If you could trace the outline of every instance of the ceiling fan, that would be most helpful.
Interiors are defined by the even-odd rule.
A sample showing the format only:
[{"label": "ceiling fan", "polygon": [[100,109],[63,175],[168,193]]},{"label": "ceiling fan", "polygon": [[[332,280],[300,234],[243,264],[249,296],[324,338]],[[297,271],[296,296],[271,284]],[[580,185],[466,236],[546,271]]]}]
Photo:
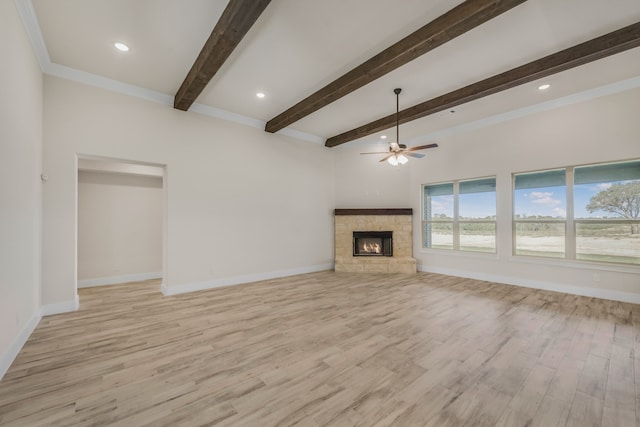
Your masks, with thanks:
[{"label": "ceiling fan", "polygon": [[393,90],[396,95],[396,142],[389,142],[389,152],[374,152],[360,153],[363,154],[386,154],[386,156],[379,161],[382,162],[386,161],[394,166],[400,164],[402,165],[408,162],[407,156],[417,158],[421,158],[425,156],[424,154],[414,152],[416,151],[431,148],[435,148],[439,146],[436,143],[408,148],[405,144],[399,144],[399,95],[401,91],[401,88],[397,88]]}]

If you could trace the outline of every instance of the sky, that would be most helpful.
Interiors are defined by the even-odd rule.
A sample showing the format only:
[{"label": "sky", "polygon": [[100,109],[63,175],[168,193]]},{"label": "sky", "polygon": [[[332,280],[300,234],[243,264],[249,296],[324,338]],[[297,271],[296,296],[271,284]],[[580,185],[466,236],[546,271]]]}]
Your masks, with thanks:
[{"label": "sky", "polygon": [[529,189],[515,190],[515,214],[522,216],[550,216],[556,218],[566,218],[566,190],[563,185],[562,187],[547,187],[535,189]]},{"label": "sky", "polygon": [[[550,216],[560,218],[566,218],[566,190],[564,186],[562,187],[550,187],[534,189],[515,190],[515,213],[520,215],[533,216],[537,215],[544,216]],[[615,215],[610,213],[599,211],[593,213],[589,213],[586,208],[590,201],[591,197],[602,191],[607,189],[616,183],[597,183],[593,184],[574,185],[574,217],[579,219],[582,218],[592,218],[615,217]],[[629,182],[625,181],[620,183]]]}]

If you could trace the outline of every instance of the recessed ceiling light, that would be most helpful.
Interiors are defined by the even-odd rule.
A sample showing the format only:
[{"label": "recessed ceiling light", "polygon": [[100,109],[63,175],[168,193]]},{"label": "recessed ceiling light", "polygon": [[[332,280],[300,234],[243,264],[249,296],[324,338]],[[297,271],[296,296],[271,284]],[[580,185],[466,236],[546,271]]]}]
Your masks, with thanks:
[{"label": "recessed ceiling light", "polygon": [[259,92],[255,94],[257,95],[256,96],[259,98],[264,98],[266,96],[265,93]]},{"label": "recessed ceiling light", "polygon": [[544,91],[542,90],[547,90],[552,85],[548,84],[543,84],[539,86],[538,89],[539,90]]},{"label": "recessed ceiling light", "polygon": [[383,135],[379,138],[384,139],[388,138],[387,137],[386,135]]},{"label": "recessed ceiling light", "polygon": [[126,52],[130,50],[130,49],[126,44],[119,42],[115,42],[117,43],[114,43],[115,48],[123,52]]}]

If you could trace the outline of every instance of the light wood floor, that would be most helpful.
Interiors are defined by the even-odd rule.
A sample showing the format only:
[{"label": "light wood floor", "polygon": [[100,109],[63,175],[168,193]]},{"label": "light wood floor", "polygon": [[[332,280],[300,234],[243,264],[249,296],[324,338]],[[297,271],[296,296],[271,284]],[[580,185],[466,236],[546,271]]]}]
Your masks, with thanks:
[{"label": "light wood floor", "polygon": [[158,426],[270,426],[274,425],[329,426],[640,426],[640,306],[432,274],[402,275],[377,275],[324,272],[171,297],[161,296],[157,281],[80,290],[80,311],[43,319],[0,384],[0,426],[73,426],[77,425]]}]

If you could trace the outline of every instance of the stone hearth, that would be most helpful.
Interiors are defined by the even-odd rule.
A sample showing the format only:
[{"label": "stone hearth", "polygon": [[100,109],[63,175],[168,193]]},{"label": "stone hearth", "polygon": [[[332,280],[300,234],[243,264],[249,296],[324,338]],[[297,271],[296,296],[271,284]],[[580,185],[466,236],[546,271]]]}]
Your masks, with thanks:
[{"label": "stone hearth", "polygon": [[[335,209],[335,272],[367,272],[390,273],[416,273],[416,261],[412,256],[412,208],[405,209]],[[393,256],[369,256],[365,257],[353,256],[353,231],[361,232],[382,231],[391,231],[393,235]]]}]

